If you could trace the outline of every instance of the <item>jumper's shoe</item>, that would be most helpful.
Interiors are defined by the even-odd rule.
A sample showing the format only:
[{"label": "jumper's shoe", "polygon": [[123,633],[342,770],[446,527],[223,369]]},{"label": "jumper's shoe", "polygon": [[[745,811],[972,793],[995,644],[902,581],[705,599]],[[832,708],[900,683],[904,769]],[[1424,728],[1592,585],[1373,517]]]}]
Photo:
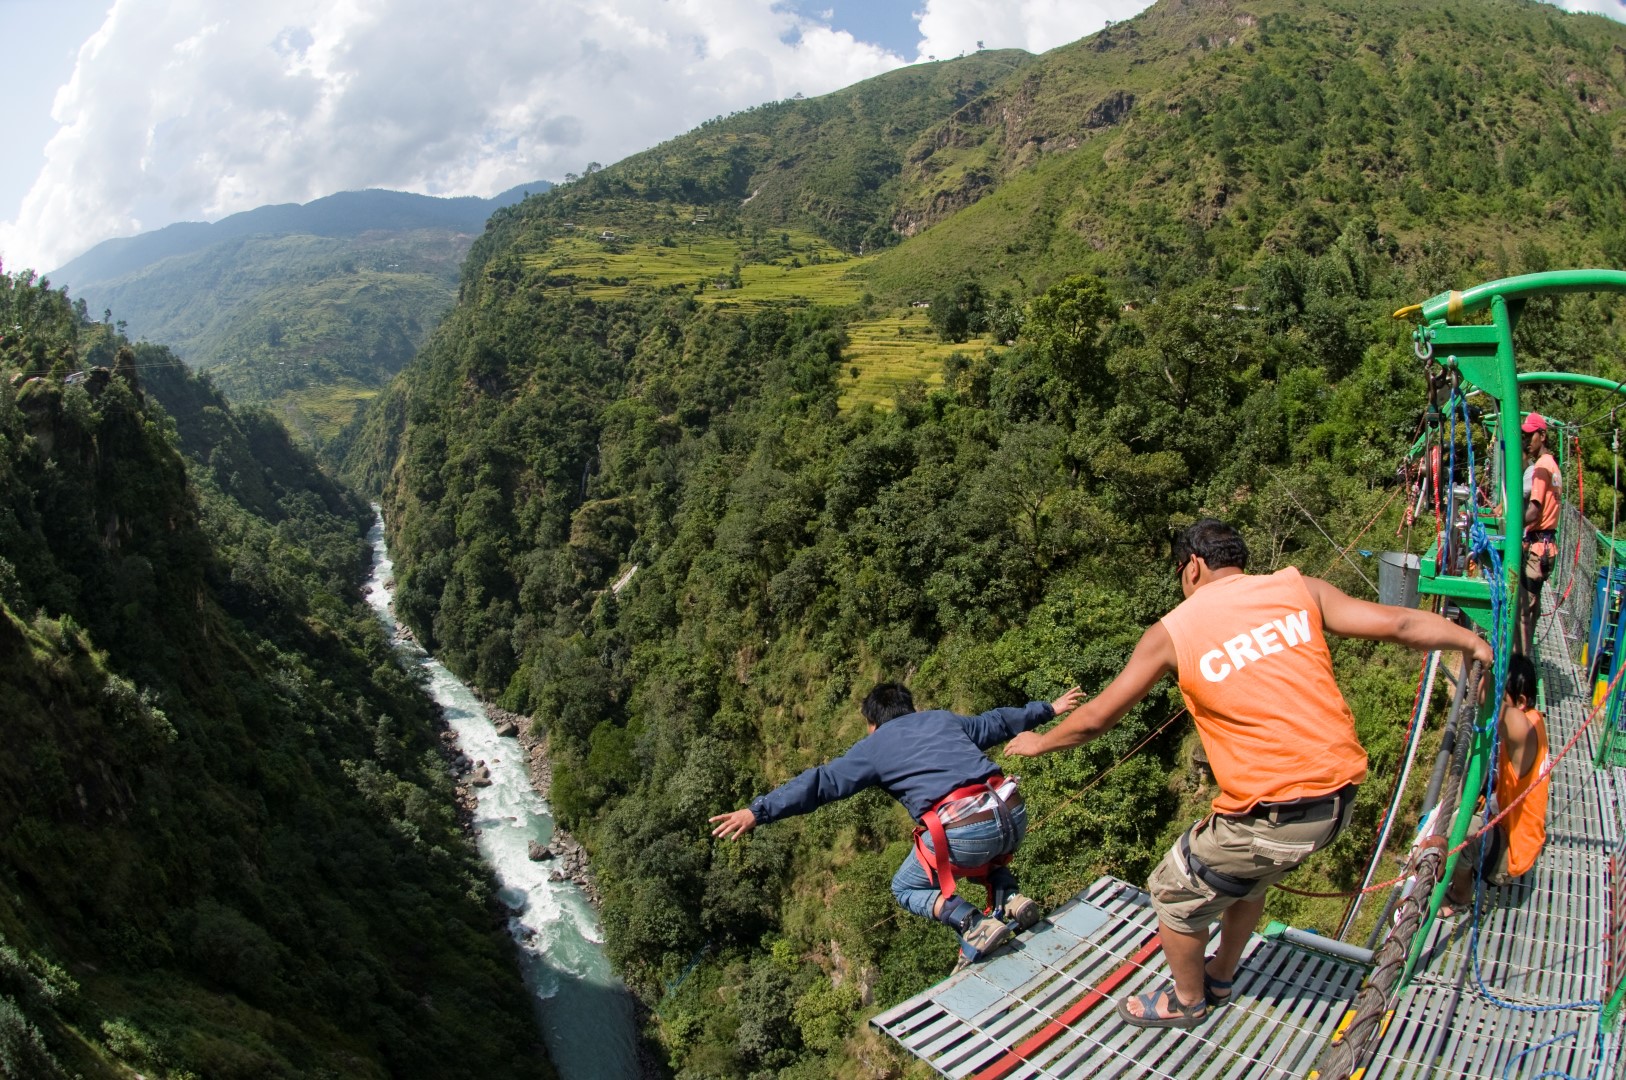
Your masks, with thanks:
[{"label": "jumper's shoe", "polygon": [[1018,893],[1013,893],[1006,898],[1002,908],[1007,920],[1015,922],[1020,931],[1029,930],[1041,920],[1043,915],[1039,905],[1033,900]]},{"label": "jumper's shoe", "polygon": [[955,971],[980,961],[1009,942],[1014,932],[1006,922],[994,918],[982,917],[962,936],[960,955]]}]

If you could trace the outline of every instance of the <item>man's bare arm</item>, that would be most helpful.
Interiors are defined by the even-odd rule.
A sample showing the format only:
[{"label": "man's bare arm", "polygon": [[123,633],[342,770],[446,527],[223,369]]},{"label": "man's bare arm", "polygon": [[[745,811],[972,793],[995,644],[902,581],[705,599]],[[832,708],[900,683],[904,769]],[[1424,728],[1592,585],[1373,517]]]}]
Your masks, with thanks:
[{"label": "man's bare arm", "polygon": [[1058,724],[1045,733],[1026,732],[1013,739],[1003,753],[1013,756],[1032,756],[1081,745],[1108,731],[1167,674],[1175,670],[1177,661],[1173,643],[1160,621],[1145,632],[1121,672],[1094,698],[1075,709]]},{"label": "man's bare arm", "polygon": [[1475,632],[1430,612],[1374,603],[1351,597],[1326,581],[1305,576],[1305,583],[1320,608],[1324,628],[1336,635],[1396,643],[1421,651],[1444,650],[1458,651],[1489,666],[1494,662],[1494,655],[1489,644]]}]

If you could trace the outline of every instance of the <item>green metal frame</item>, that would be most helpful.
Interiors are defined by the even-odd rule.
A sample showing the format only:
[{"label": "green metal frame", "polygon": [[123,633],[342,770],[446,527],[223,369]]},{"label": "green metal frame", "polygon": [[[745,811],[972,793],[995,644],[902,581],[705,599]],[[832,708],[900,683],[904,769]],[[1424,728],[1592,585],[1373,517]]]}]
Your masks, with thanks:
[{"label": "green metal frame", "polygon": [[[1488,282],[1464,291],[1449,291],[1396,312],[1395,318],[1421,317],[1421,322],[1412,335],[1419,358],[1434,359],[1495,399],[1501,419],[1498,427],[1503,463],[1500,531],[1505,595],[1516,598],[1522,547],[1522,469],[1514,464],[1523,461],[1519,425],[1507,421],[1520,416],[1519,387],[1532,384],[1557,383],[1591,387],[1626,394],[1626,384],[1567,372],[1517,372],[1512,335],[1526,300],[1533,297],[1578,292],[1626,292],[1626,271],[1587,269],[1530,274]],[[1504,605],[1500,627],[1492,627],[1491,587],[1487,581],[1440,573],[1437,545],[1422,557],[1419,592],[1448,597],[1483,630],[1500,630],[1501,640],[1510,641],[1516,614],[1514,601]],[[1492,740],[1486,720],[1501,703],[1488,700],[1481,705],[1462,790],[1476,793],[1483,784]],[[1412,945],[1402,983],[1411,980],[1429,930],[1443,900],[1458,858],[1453,855],[1446,863]],[[1449,835],[1450,848],[1460,845],[1472,826],[1475,803],[1472,797],[1461,799]],[[1464,324],[1465,318],[1487,314],[1490,321]],[[1611,1028],[1614,1016],[1605,1014]]]}]

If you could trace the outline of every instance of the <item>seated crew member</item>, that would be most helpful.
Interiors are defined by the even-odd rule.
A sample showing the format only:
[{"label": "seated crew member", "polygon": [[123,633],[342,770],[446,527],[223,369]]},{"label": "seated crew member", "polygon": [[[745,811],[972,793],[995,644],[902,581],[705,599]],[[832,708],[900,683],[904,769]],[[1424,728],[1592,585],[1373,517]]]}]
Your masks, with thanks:
[{"label": "seated crew member", "polygon": [[[892,894],[906,910],[951,926],[960,938],[962,964],[977,961],[1005,943],[1013,933],[1003,918],[987,918],[954,890],[953,875],[988,868],[989,903],[1026,929],[1041,917],[1036,902],[1017,893],[1017,881],[1004,864],[1020,844],[1027,830],[1026,809],[1012,779],[1006,781],[984,751],[1073,708],[1083,697],[1076,686],[1051,703],[1033,702],[1021,708],[1001,708],[970,718],[943,710],[916,711],[909,690],[897,683],[881,683],[870,692],[860,706],[869,732],[841,757],[809,769],[740,810],[711,817],[714,838],[735,838],[767,822],[804,813],[877,785],[898,800],[916,820],[932,825],[895,873]],[[932,834],[941,836],[950,856],[950,875],[943,879],[939,845]]]},{"label": "seated crew member", "polygon": [[[1048,732],[1019,735],[1006,749],[1008,755],[1035,755],[1084,744],[1109,730],[1167,674],[1175,674],[1220,788],[1211,814],[1187,830],[1154,870],[1148,883],[1174,985],[1119,1001],[1118,1010],[1125,1022],[1142,1027],[1193,1027],[1228,998],[1241,953],[1262,912],[1268,888],[1337,836],[1349,819],[1357,786],[1366,776],[1366,757],[1335,679],[1324,632],[1403,644],[1420,650],[1453,649],[1490,663],[1491,647],[1471,631],[1430,613],[1361,601],[1290,567],[1269,575],[1248,575],[1246,543],[1236,530],[1214,519],[1203,519],[1177,536],[1172,547],[1185,601],[1145,632],[1119,676]],[[1217,951],[1205,961],[1210,923],[1218,917],[1222,928]]]},{"label": "seated crew member", "polygon": [[1522,589],[1521,616],[1516,648],[1526,655],[1533,655],[1533,635],[1540,612],[1543,587],[1551,572],[1557,552],[1556,539],[1560,510],[1561,475],[1556,460],[1547,448],[1548,424],[1541,414],[1531,412],[1520,425],[1525,437],[1525,460],[1532,463],[1526,471],[1525,481],[1524,536],[1524,556],[1521,581]]},{"label": "seated crew member", "polygon": [[[1533,661],[1518,653],[1510,656],[1499,723],[1499,746],[1495,783],[1496,813],[1511,806],[1513,810],[1500,822],[1486,879],[1493,884],[1505,885],[1532,869],[1546,841],[1545,821],[1551,779],[1537,780],[1548,761],[1549,745],[1544,716],[1537,707],[1537,674]],[[1474,845],[1460,855],[1440,916],[1450,917],[1472,903],[1472,876],[1480,856]],[[1515,801],[1533,786],[1535,790],[1515,806]]]}]

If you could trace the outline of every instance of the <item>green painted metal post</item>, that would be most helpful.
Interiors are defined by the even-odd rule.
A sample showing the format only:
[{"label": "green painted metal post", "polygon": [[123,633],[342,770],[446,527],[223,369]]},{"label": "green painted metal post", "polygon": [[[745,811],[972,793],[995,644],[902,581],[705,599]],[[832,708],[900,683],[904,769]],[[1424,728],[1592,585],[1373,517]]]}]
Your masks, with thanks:
[{"label": "green painted metal post", "polygon": [[[1591,269],[1531,274],[1489,282],[1461,292],[1446,292],[1395,313],[1397,318],[1420,314],[1423,324],[1413,333],[1421,356],[1431,356],[1460,372],[1464,381],[1478,386],[1497,402],[1502,453],[1502,583],[1507,601],[1497,619],[1490,618],[1490,588],[1484,583],[1452,575],[1448,566],[1439,566],[1439,551],[1425,561],[1420,591],[1451,598],[1463,612],[1503,643],[1496,662],[1503,670],[1518,614],[1517,602],[1523,533],[1522,446],[1518,387],[1534,383],[1566,383],[1626,394],[1626,381],[1617,383],[1591,376],[1559,372],[1518,373],[1511,335],[1524,300],[1534,296],[1595,291],[1626,293],[1626,271]],[[1462,843],[1472,825],[1477,795],[1490,764],[1491,718],[1500,705],[1490,687],[1480,708],[1459,805],[1448,837],[1452,849]],[[1411,946],[1402,983],[1409,982],[1456,866],[1457,856],[1449,857]],[[1615,993],[1606,1010],[1606,1022],[1612,1027],[1626,987]],[[1463,325],[1464,318],[1488,311],[1490,324]]]}]

